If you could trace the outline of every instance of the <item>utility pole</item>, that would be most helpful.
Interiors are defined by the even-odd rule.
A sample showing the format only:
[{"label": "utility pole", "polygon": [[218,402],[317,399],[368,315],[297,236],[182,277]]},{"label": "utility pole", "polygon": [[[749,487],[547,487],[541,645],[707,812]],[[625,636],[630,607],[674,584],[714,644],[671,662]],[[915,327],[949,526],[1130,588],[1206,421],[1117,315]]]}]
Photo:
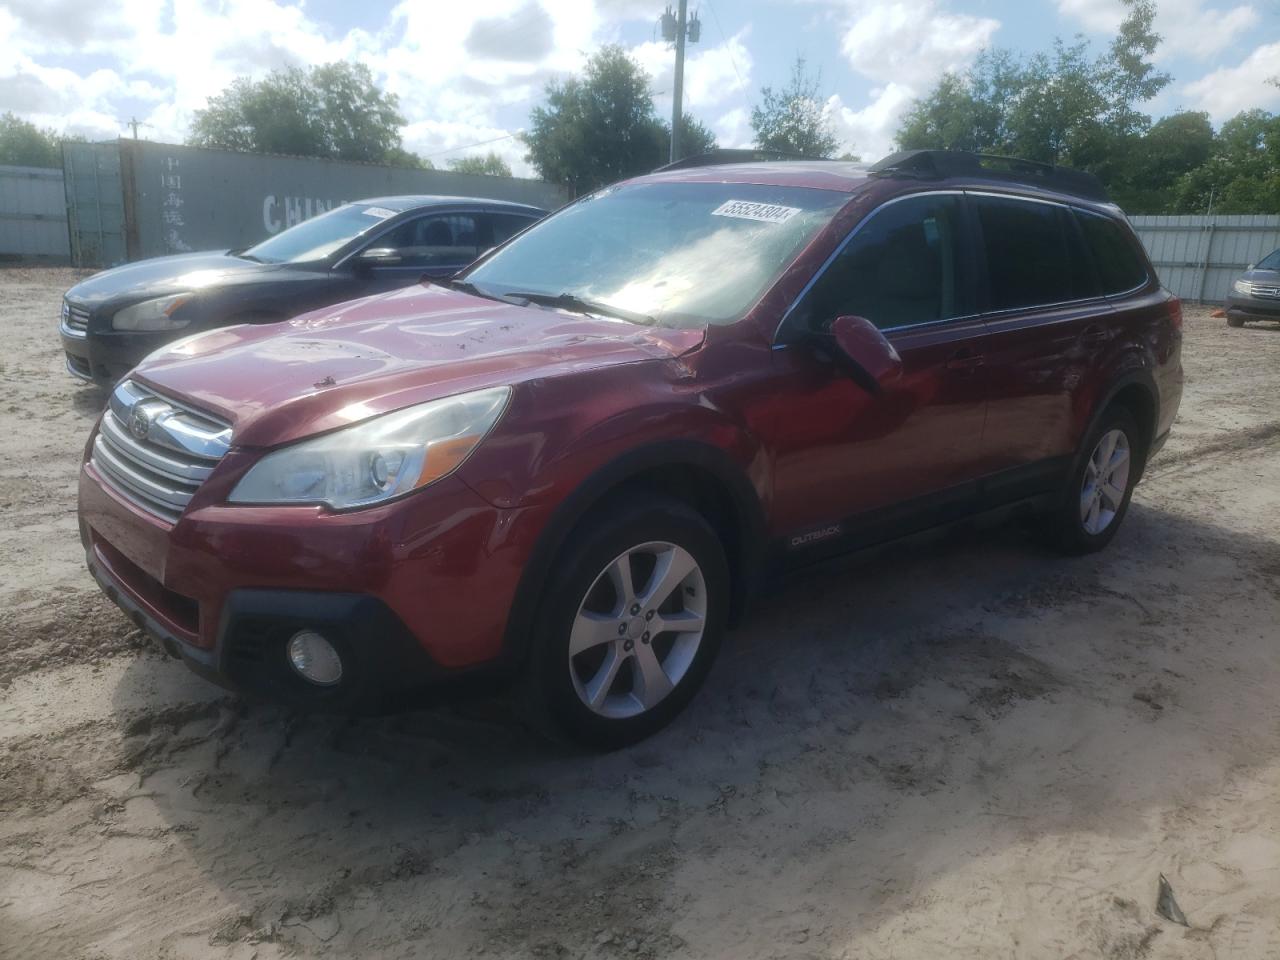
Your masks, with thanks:
[{"label": "utility pole", "polygon": [[691,20],[687,16],[687,0],[678,0],[676,14],[669,5],[661,18],[663,40],[675,41],[676,53],[673,94],[673,106],[669,162],[680,160],[679,144],[683,115],[683,78],[686,42],[695,43],[699,41],[701,25],[696,12]]},{"label": "utility pole", "polygon": [[680,158],[679,148],[680,130],[683,117],[682,102],[686,34],[687,0],[678,0],[678,8],[676,38],[676,53],[673,94],[673,110],[669,162],[674,162]]}]

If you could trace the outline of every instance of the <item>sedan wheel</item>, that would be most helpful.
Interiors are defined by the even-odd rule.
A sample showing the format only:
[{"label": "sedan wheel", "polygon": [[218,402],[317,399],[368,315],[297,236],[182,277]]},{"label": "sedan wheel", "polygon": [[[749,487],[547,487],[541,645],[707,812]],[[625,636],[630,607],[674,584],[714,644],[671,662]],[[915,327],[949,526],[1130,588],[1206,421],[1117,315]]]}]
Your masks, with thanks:
[{"label": "sedan wheel", "polygon": [[568,644],[568,667],[573,687],[583,705],[596,714],[611,719],[635,718],[659,705],[685,677],[696,658],[706,627],[708,595],[704,574],[693,556],[679,545],[664,541],[651,541],[635,546],[615,558],[600,572],[579,605]]},{"label": "sedan wheel", "polygon": [[1121,510],[1128,487],[1132,459],[1128,437],[1123,430],[1116,428],[1103,433],[1094,449],[1086,466],[1080,494],[1080,519],[1086,533],[1092,536],[1100,535],[1114,522]]}]

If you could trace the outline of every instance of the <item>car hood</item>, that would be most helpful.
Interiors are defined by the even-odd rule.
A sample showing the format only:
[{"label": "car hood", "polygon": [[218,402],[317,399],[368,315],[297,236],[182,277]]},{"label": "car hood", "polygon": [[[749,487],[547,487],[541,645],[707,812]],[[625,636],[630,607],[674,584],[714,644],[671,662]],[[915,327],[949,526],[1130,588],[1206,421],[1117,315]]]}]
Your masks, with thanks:
[{"label": "car hood", "polygon": [[1248,281],[1265,284],[1280,284],[1280,270],[1264,269],[1255,268],[1244,273],[1241,278]]},{"label": "car hood", "polygon": [[654,328],[540,308],[507,304],[438,287],[416,286],[327,308],[282,323],[228,327],[179,340],[146,359],[131,376],[167,394],[218,414],[233,425],[236,445],[253,447],[277,445],[416,403],[473,390],[622,363],[674,358],[699,346],[705,331]]},{"label": "car hood", "polygon": [[67,297],[74,302],[92,308],[110,301],[137,301],[151,297],[221,285],[233,281],[238,282],[256,277],[266,277],[278,272],[281,265],[259,263],[232,256],[224,251],[186,254],[148,259],[102,271],[77,284],[67,292]]}]

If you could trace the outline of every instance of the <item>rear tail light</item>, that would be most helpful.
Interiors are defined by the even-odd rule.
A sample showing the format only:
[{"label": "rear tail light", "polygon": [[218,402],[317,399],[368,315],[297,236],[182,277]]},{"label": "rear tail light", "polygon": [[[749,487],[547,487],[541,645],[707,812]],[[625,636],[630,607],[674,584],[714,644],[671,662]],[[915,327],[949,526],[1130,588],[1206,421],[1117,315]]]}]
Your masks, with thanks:
[{"label": "rear tail light", "polygon": [[1180,332],[1183,327],[1183,314],[1181,302],[1177,297],[1172,297],[1169,302],[1169,318],[1173,329]]}]

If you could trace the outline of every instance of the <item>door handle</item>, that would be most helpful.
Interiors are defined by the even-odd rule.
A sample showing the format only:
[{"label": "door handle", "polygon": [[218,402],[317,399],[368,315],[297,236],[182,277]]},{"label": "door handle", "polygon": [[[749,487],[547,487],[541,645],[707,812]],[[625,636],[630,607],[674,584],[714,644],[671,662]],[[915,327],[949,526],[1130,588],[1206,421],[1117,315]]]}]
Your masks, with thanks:
[{"label": "door handle", "polygon": [[1084,345],[1091,347],[1098,347],[1104,345],[1110,338],[1109,332],[1101,326],[1095,324],[1088,327],[1081,333],[1081,340]]},{"label": "door handle", "polygon": [[954,371],[972,371],[985,363],[985,356],[967,348],[959,351],[951,356],[946,363],[946,369]]}]

